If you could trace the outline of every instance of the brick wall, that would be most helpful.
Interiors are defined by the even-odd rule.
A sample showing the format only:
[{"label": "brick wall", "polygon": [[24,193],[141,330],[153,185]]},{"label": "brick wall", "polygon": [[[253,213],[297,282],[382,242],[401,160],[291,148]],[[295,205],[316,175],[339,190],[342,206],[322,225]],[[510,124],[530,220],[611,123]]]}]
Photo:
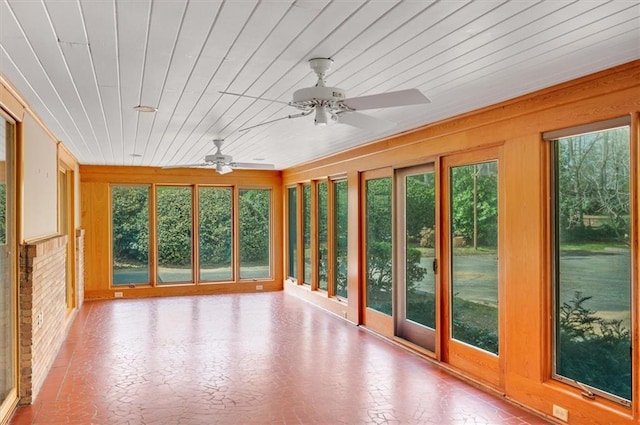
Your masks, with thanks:
[{"label": "brick wall", "polygon": [[19,350],[20,366],[20,404],[30,404],[36,397],[66,335],[67,327],[70,321],[66,316],[66,257],[67,236],[57,236],[20,246],[20,311],[19,336],[20,346]]}]

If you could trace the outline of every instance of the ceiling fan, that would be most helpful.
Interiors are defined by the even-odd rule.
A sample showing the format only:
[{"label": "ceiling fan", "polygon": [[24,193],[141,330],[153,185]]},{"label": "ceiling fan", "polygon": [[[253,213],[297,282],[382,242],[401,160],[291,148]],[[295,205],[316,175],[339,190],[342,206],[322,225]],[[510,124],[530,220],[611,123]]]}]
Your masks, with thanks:
[{"label": "ceiling fan", "polygon": [[223,139],[214,139],[213,142],[217,149],[215,153],[213,154],[206,155],[202,163],[192,164],[187,164],[168,166],[162,168],[204,167],[214,167],[219,174],[225,174],[230,172],[237,168],[240,169],[273,169],[276,167],[272,164],[258,163],[234,162],[232,156],[223,154],[221,148],[224,141]]},{"label": "ceiling fan", "polygon": [[237,96],[266,100],[273,102],[285,104],[297,108],[300,112],[239,129],[240,132],[281,120],[303,117],[315,112],[314,123],[318,126],[327,125],[330,120],[363,129],[377,131],[383,131],[395,126],[395,123],[356,112],[362,110],[430,103],[429,99],[416,88],[351,98],[347,98],[344,90],[339,88],[326,86],[325,77],[334,60],[327,58],[314,58],[309,61],[310,67],[317,75],[318,79],[315,86],[296,90],[293,94],[292,102],[286,102],[224,91],[219,93]]}]

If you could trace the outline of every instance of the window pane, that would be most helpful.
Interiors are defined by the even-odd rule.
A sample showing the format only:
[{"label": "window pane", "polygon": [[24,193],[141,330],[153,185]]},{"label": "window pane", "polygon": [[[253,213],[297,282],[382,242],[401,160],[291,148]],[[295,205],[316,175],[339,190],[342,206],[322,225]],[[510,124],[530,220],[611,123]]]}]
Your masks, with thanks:
[{"label": "window pane", "polygon": [[269,278],[271,274],[270,263],[270,230],[271,226],[270,219],[270,190],[240,190],[239,194],[240,274],[241,279]]},{"label": "window pane", "polygon": [[150,280],[149,269],[149,186],[112,186],[111,190],[112,194],[111,204],[112,208],[112,233],[113,285],[148,284]]},{"label": "window pane", "polygon": [[556,298],[555,373],[624,399],[631,400],[632,371],[631,366],[631,304],[630,193],[629,126],[605,131],[555,140],[555,258]]},{"label": "window pane", "polygon": [[200,187],[198,192],[199,196],[199,275],[201,281],[228,281],[233,279],[232,264],[233,243],[232,238],[232,189],[217,187]]},{"label": "window pane", "polygon": [[156,197],[157,233],[158,265],[158,283],[193,282],[192,271],[192,189],[188,187],[158,187]]},{"label": "window pane", "polygon": [[297,278],[297,196],[296,192],[297,188],[295,186],[288,188],[288,251],[289,277]]},{"label": "window pane", "polygon": [[347,180],[334,182],[334,231],[335,249],[334,268],[335,294],[340,297],[347,299],[347,257],[348,225]]},{"label": "window pane", "polygon": [[433,171],[424,174],[408,175],[405,180],[405,219],[404,223],[406,235],[405,258],[406,319],[431,328],[435,328],[435,275],[432,271],[435,257],[435,180]]},{"label": "window pane", "polygon": [[303,238],[304,260],[304,284],[310,284],[312,280],[311,248],[311,188],[310,184],[303,184]]},{"label": "window pane", "polygon": [[327,227],[328,223],[327,194],[327,182],[319,182],[317,185],[317,209],[318,231],[318,236],[317,240],[318,246],[318,288],[327,292],[328,286],[328,231]]},{"label": "window pane", "polygon": [[4,138],[0,148],[0,161],[3,165],[0,169],[0,247],[2,254],[0,258],[0,403],[5,402],[12,389],[16,387],[15,376],[17,362],[15,358],[15,322],[16,288],[11,267],[11,260],[16,257],[11,254],[13,242],[10,231],[14,228],[11,213],[7,213],[15,208],[11,201],[7,189],[13,187],[15,183],[12,178],[11,168],[13,163],[7,152],[11,152],[14,141],[14,127],[0,116],[0,133]]},{"label": "window pane", "polygon": [[367,265],[367,306],[388,315],[392,315],[392,187],[391,178],[367,179],[366,186],[366,243]]},{"label": "window pane", "polygon": [[498,174],[497,161],[456,167],[451,168],[451,256],[452,260],[451,281],[451,307],[452,337],[458,340],[498,355],[498,260],[497,256],[498,240]]}]

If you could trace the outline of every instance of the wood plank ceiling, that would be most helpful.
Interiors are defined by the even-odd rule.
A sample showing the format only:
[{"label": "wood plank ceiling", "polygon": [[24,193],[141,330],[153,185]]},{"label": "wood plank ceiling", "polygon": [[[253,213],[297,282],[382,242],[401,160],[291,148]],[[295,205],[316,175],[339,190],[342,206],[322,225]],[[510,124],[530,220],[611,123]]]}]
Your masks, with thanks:
[{"label": "wood plank ceiling", "polygon": [[[84,164],[165,165],[200,162],[205,154],[213,152],[212,138],[226,138],[224,151],[238,161],[265,162],[282,169],[403,131],[640,58],[640,3],[636,0],[598,1],[521,1],[277,0],[175,1],[81,0],[1,0],[0,5],[0,69],[16,86],[53,132]],[[328,57],[335,60],[326,84],[344,89],[349,97],[417,87],[431,100],[430,104],[372,110],[366,114],[396,122],[394,129],[378,132],[336,123],[323,127],[314,127],[313,116],[283,120],[242,132],[238,129],[298,112],[287,104],[296,89],[315,85],[316,78],[307,61],[315,57]],[[138,104],[158,107],[155,113],[141,113],[132,108]],[[220,94],[224,90],[280,102]]]}]

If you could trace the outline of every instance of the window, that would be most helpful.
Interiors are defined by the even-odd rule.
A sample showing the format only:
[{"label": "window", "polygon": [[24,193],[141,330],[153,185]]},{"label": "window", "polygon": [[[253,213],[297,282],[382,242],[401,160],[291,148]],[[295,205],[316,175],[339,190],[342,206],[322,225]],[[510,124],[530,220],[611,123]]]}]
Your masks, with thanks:
[{"label": "window", "polygon": [[328,191],[328,185],[326,181],[317,182],[317,201],[316,205],[317,227],[317,241],[318,263],[318,289],[325,291],[328,291],[328,207],[327,203]]},{"label": "window", "polygon": [[292,278],[297,278],[297,187],[293,186],[288,188],[288,244],[288,276]]},{"label": "window", "polygon": [[494,354],[498,354],[499,342],[498,321],[498,161],[489,162],[451,167],[450,235],[451,277],[451,337],[457,340]]},{"label": "window", "polygon": [[150,283],[149,266],[149,194],[150,186],[145,185],[111,186],[111,211],[112,269],[112,285],[146,284]]},{"label": "window", "polygon": [[334,241],[335,245],[334,250],[334,273],[335,295],[346,299],[348,295],[347,290],[347,262],[348,220],[347,183],[346,179],[333,182],[334,188],[334,201],[333,206],[334,210],[333,219]]},{"label": "window", "polygon": [[15,400],[17,388],[16,375],[16,370],[18,362],[16,356],[17,346],[16,335],[18,310],[16,297],[17,291],[16,287],[17,281],[13,264],[18,262],[13,252],[16,252],[15,231],[15,182],[14,163],[15,127],[12,122],[7,121],[2,113],[0,113],[0,134],[4,138],[0,150],[0,249],[2,253],[0,257],[0,413],[0,423],[4,414]]},{"label": "window", "polygon": [[270,232],[271,226],[271,191],[266,189],[241,189],[239,193],[239,239],[240,273],[240,279],[252,279],[269,278],[271,274],[270,262],[271,256],[270,248],[271,244]]},{"label": "window", "polygon": [[632,253],[629,236],[631,231],[630,156],[630,130],[628,125],[620,125],[620,119],[613,122],[598,123],[600,128],[569,129],[558,137],[546,133],[545,139],[552,140],[553,159],[552,214],[553,220],[554,308],[554,371],[556,378],[577,386],[584,390],[628,404],[631,400],[632,387],[631,348],[631,264]]},{"label": "window", "polygon": [[[232,218],[232,189],[227,187],[199,187],[198,191],[199,217],[199,271],[200,281],[227,281],[233,279],[232,261],[233,251]],[[186,258],[186,252],[181,256]]]},{"label": "window", "polygon": [[303,264],[304,268],[303,273],[304,278],[303,283],[309,285],[312,283],[312,262],[311,258],[312,254],[311,235],[311,185],[308,183],[302,186],[303,227],[303,257],[304,261]]},{"label": "window", "polygon": [[193,226],[192,215],[192,188],[177,186],[158,186],[156,192],[156,232],[158,259],[157,271],[158,283],[181,283],[193,281],[192,264],[192,230]]},{"label": "window", "polygon": [[366,259],[367,273],[366,278],[367,286],[366,298],[368,307],[388,315],[392,315],[392,284],[393,280],[392,257],[392,181],[390,177],[366,180]]}]

